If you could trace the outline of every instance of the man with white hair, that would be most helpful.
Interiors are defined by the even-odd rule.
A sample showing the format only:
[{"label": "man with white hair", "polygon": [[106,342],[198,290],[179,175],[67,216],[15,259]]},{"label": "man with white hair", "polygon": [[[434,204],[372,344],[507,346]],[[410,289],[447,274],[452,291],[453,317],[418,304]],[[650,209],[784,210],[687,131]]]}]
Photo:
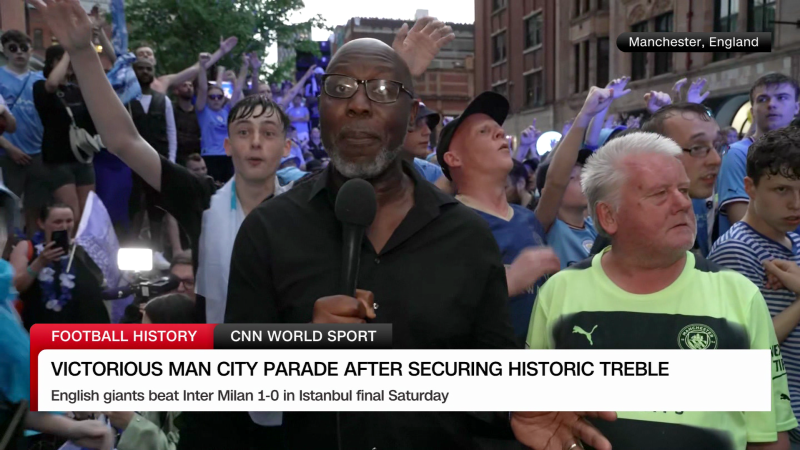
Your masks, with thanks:
[{"label": "man with white hair", "polygon": [[[595,256],[555,275],[540,290],[527,341],[529,347],[536,349],[777,349],[777,341],[768,309],[759,289],[739,273],[724,270],[689,251],[695,242],[696,224],[692,211],[689,178],[679,158],[682,150],[674,141],[654,133],[639,132],[613,140],[588,159],[582,174],[582,187],[598,232],[610,238],[611,245]],[[750,443],[766,448],[788,448],[788,438],[784,432],[798,426],[788,399],[788,389],[780,351],[773,351],[772,372],[773,393],[772,412],[619,412],[616,423],[595,423],[616,450],[639,448],[646,442],[647,449],[700,448],[743,449]]]}]

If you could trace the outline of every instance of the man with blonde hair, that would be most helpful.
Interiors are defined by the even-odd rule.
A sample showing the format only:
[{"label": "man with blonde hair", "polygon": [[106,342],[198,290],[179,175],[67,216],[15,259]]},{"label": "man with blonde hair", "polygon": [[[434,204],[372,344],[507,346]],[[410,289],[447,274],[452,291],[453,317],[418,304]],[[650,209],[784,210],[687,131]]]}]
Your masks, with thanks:
[{"label": "man with blonde hair", "polygon": [[[759,289],[739,273],[725,271],[691,252],[697,230],[689,194],[691,182],[680,160],[681,149],[674,141],[654,133],[641,132],[614,139],[586,161],[581,181],[597,231],[610,239],[611,245],[595,256],[556,274],[540,290],[527,340],[531,349],[776,349],[777,341],[769,312]],[[788,389],[780,351],[773,351],[772,377],[773,393],[772,412],[619,412],[616,423],[594,423],[606,436],[615,450],[640,448],[643,441],[649,449],[697,448],[743,449],[750,443],[759,444],[759,448],[787,448],[787,431],[797,426],[788,397]]]}]

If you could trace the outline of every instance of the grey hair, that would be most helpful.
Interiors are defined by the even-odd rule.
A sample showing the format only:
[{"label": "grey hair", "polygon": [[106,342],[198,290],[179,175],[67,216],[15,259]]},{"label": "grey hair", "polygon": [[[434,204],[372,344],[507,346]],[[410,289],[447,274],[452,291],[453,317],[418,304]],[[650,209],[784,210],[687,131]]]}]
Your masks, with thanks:
[{"label": "grey hair", "polygon": [[596,151],[585,163],[581,176],[581,182],[582,190],[587,199],[589,210],[596,229],[600,235],[610,238],[609,234],[602,228],[597,216],[597,206],[601,203],[610,204],[614,210],[618,209],[621,193],[621,189],[628,175],[627,171],[623,166],[623,160],[630,156],[650,154],[658,154],[676,157],[682,154],[682,150],[675,142],[668,138],[652,132],[637,132],[614,139]]}]

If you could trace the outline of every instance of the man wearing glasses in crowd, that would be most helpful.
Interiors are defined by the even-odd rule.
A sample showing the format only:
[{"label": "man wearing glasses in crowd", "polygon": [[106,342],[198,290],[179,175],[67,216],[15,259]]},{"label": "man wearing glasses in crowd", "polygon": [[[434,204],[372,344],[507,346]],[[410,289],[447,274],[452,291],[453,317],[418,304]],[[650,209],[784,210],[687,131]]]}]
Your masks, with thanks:
[{"label": "man wearing glasses in crowd", "polygon": [[[641,127],[642,131],[653,132],[669,138],[676,142],[683,151],[679,158],[690,180],[689,195],[692,201],[697,223],[697,238],[693,250],[704,256],[708,255],[712,241],[713,217],[714,209],[712,196],[721,161],[719,150],[722,144],[719,139],[719,127],[714,118],[711,117],[706,107],[696,103],[678,103],[668,105],[660,109]],[[596,254],[610,244],[609,240],[601,235],[596,240],[591,253]]]}]

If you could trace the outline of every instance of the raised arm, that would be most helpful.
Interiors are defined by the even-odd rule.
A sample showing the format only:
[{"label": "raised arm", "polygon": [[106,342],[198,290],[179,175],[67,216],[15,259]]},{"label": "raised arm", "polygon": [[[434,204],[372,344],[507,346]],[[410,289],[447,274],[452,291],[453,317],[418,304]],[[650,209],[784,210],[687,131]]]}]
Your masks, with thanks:
[{"label": "raised arm", "polygon": [[242,96],[242,92],[245,84],[249,66],[249,56],[245,53],[242,57],[242,65],[234,85],[234,89],[231,98],[231,105],[234,105]]},{"label": "raised arm", "polygon": [[260,84],[259,76],[262,63],[257,54],[258,53],[253,52],[250,56],[250,63],[252,70],[252,83],[251,90],[254,94],[259,92]]},{"label": "raised arm", "polygon": [[548,231],[556,219],[563,195],[568,185],[572,168],[575,166],[585,131],[593,117],[608,106],[613,99],[614,93],[611,89],[592,87],[581,110],[564,138],[560,141],[558,146],[553,153],[545,184],[535,214],[546,231]]},{"label": "raised arm", "polygon": [[80,85],[93,87],[83,90],[82,95],[96,127],[104,143],[110,152],[115,154],[158,192],[161,188],[161,164],[159,155],[138,133],[131,118],[111,86],[102,67],[99,57],[91,43],[92,30],[90,21],[78,0],[29,0],[40,11],[53,33],[70,54],[74,63],[73,67]]},{"label": "raised arm", "polygon": [[418,20],[410,31],[407,24],[403,24],[396,36],[392,46],[408,65],[412,76],[419,76],[423,74],[442,47],[455,39],[455,35],[451,27],[432,17],[425,17]]},{"label": "raised arm", "polygon": [[[171,87],[179,85],[186,81],[192,80],[199,76],[201,69],[199,63],[191,66],[176,74],[170,74],[159,77],[159,80],[167,92]],[[238,42],[238,38],[234,37],[230,37],[226,39],[220,39],[220,47],[212,54],[210,54],[208,62],[205,67],[209,67],[214,64],[233,49]]]},{"label": "raised arm", "polygon": [[199,112],[205,109],[208,91],[207,69],[210,59],[210,55],[207,53],[201,53],[199,56],[199,65],[202,69],[197,73],[197,87],[195,109]]},{"label": "raised arm", "polygon": [[[584,138],[584,142],[588,148],[596,148],[599,144],[599,138],[601,131],[604,127],[605,118],[610,105],[601,111],[593,118]],[[626,76],[611,81],[606,87],[608,89],[612,89],[614,93],[614,99],[618,98],[630,92],[630,89],[626,90],[625,87],[630,78]]]},{"label": "raised arm", "polygon": [[110,41],[102,28],[102,26],[100,23],[96,23],[93,28],[93,34],[100,42],[102,49],[102,54],[110,61],[112,65],[116,62],[117,57],[112,43]]},{"label": "raised arm", "polygon": [[292,99],[296,96],[300,89],[302,89],[308,79],[313,73],[317,66],[316,65],[312,65],[299,81],[297,81],[282,99],[279,105],[283,110],[290,104]]},{"label": "raised arm", "polygon": [[51,71],[45,83],[45,91],[52,94],[56,92],[61,84],[65,81],[68,68],[70,64],[70,54],[65,51],[61,59]]}]

